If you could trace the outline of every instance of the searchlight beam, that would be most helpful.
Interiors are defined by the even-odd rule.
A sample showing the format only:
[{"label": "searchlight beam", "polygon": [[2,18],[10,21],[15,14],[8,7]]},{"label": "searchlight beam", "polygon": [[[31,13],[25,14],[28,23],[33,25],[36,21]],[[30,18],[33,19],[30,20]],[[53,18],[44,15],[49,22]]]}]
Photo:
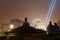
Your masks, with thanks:
[{"label": "searchlight beam", "polygon": [[50,7],[48,11],[48,13],[45,20],[45,26],[46,28],[49,22],[54,9],[56,2],[56,0],[52,0],[51,6]]}]

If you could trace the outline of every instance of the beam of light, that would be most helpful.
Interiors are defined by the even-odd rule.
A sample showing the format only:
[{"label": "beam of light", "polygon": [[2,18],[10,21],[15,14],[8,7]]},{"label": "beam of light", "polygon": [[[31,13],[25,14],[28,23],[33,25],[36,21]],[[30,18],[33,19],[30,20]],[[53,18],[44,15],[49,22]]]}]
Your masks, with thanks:
[{"label": "beam of light", "polygon": [[50,18],[54,9],[56,2],[56,0],[52,0],[51,6],[50,7],[48,11],[48,13],[45,20],[45,24],[44,24],[46,28],[50,20]]}]

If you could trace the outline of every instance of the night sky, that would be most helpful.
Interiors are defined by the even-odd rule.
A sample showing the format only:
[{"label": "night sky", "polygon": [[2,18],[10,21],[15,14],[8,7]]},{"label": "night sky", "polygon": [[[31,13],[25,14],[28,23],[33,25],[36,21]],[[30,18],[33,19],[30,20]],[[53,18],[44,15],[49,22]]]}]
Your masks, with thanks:
[{"label": "night sky", "polygon": [[[0,23],[7,23],[8,22],[12,19],[18,19],[23,20],[25,18],[23,17],[28,17],[30,22],[32,19],[39,18],[44,22],[46,16],[48,12],[51,2],[51,0],[0,0]],[[54,22],[58,22],[56,21],[60,20],[60,0],[57,0],[53,13],[51,17],[51,21]]]}]

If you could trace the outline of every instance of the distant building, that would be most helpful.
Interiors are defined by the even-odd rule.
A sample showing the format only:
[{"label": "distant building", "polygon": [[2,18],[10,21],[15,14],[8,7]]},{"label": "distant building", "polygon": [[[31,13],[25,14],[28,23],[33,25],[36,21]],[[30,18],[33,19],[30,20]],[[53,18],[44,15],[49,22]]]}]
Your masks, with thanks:
[{"label": "distant building", "polygon": [[45,31],[33,28],[33,26],[32,28],[28,22],[27,17],[25,17],[25,20],[22,26],[18,28],[11,31],[12,32],[16,33],[17,35],[22,34],[36,34],[45,33]]}]

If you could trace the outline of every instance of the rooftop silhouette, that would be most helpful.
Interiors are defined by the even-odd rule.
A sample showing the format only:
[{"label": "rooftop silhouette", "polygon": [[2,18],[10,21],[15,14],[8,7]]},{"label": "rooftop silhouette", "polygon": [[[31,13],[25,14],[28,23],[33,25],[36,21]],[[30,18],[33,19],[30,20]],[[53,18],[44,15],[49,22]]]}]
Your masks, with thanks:
[{"label": "rooftop silhouette", "polygon": [[45,31],[38,29],[36,29],[31,26],[30,25],[28,22],[27,17],[25,17],[23,25],[20,27],[11,31],[12,32],[13,32],[19,35],[20,34],[36,34],[45,33]]}]

